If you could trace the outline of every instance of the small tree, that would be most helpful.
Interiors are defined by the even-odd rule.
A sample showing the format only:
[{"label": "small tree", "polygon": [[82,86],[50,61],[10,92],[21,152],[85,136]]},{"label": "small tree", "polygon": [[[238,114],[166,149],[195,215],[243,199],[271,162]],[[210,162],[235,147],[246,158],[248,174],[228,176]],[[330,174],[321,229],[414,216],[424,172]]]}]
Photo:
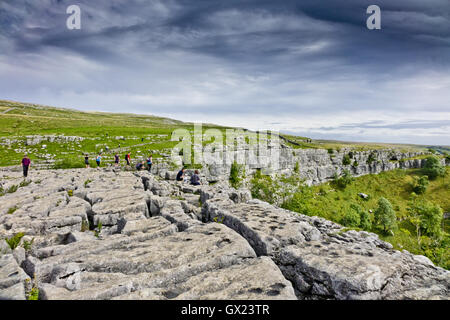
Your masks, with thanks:
[{"label": "small tree", "polygon": [[431,156],[427,158],[423,169],[424,174],[428,176],[431,180],[435,179],[440,176],[445,176],[446,171],[444,166],[441,163],[439,158],[432,156]]},{"label": "small tree", "polygon": [[375,219],[375,223],[382,226],[385,233],[389,231],[393,231],[397,227],[396,220],[396,215],[394,210],[390,202],[385,197],[381,197],[378,202],[378,206],[374,213]]},{"label": "small tree", "polygon": [[430,202],[421,200],[422,201],[412,201],[409,206],[408,209],[410,216],[409,220],[416,226],[416,231],[418,239],[420,239],[421,235],[424,234],[436,239],[440,238],[442,234],[441,224],[443,217],[443,211],[439,206],[434,204]]}]

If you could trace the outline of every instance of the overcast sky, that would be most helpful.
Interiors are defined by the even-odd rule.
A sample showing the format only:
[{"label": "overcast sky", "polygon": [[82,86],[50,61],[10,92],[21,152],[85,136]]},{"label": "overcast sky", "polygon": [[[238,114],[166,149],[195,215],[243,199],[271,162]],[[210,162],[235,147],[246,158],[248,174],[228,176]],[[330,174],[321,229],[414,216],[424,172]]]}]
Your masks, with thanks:
[{"label": "overcast sky", "polygon": [[[450,145],[450,0],[299,0],[295,1],[239,0],[80,0],[76,1],[52,0],[0,0],[0,98],[76,109],[161,115],[181,120],[213,123],[257,129],[272,129],[319,138],[346,140]],[[374,3],[381,7],[382,30],[368,30],[366,26],[366,8]],[[81,7],[81,30],[68,30],[66,8],[74,3]]]}]

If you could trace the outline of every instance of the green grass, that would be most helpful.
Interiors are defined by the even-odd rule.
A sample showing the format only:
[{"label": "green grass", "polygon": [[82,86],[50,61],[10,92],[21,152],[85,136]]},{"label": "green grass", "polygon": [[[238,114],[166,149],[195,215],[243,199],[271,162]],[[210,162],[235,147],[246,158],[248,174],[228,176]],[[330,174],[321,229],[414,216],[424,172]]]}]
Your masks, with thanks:
[{"label": "green grass", "polygon": [[[19,139],[19,141],[10,146],[0,145],[0,166],[20,165],[25,149],[32,161],[32,166],[37,163],[49,163],[48,159],[54,161],[53,168],[59,169],[78,168],[84,167],[84,156],[87,152],[92,167],[96,167],[95,157],[103,148],[102,167],[113,163],[115,152],[119,153],[122,162],[126,153],[131,152],[132,159],[146,157],[152,152],[154,160],[162,158],[162,154],[170,154],[171,149],[179,142],[170,141],[174,129],[186,129],[193,133],[193,124],[165,118],[144,115],[91,112],[85,112],[0,100],[0,112],[11,108],[15,108],[4,114],[0,114],[0,137]],[[85,139],[80,142],[70,142],[64,143],[43,141],[42,143],[32,146],[25,146],[26,135],[54,135],[77,136]],[[207,130],[213,128],[224,132],[225,127],[203,124],[203,133]],[[124,137],[124,140],[116,139],[116,137]],[[106,152],[106,146],[110,148]]]}]

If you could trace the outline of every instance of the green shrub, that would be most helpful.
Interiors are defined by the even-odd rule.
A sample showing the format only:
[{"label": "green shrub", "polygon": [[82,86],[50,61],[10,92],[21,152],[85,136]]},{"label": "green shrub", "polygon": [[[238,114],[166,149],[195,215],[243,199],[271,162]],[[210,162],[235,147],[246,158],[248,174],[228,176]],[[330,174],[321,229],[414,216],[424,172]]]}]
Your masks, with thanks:
[{"label": "green shrub", "polygon": [[73,195],[73,190],[68,190],[67,193],[69,197],[72,197]]},{"label": "green shrub", "polygon": [[341,220],[341,222],[344,226],[351,227],[359,227],[360,223],[360,221],[359,206],[353,204],[349,207],[351,208],[346,212]]},{"label": "green shrub", "polygon": [[354,160],[353,164],[351,165],[356,168],[356,166],[357,168],[359,164],[357,160]]},{"label": "green shrub", "polygon": [[350,157],[347,153],[346,155],[344,155],[342,164],[345,165],[350,165],[351,163]]},{"label": "green shrub", "polygon": [[371,164],[372,162],[376,161],[376,157],[374,153],[370,153],[370,154],[367,160],[367,164]]},{"label": "green shrub", "polygon": [[413,186],[413,191],[417,194],[424,194],[426,191],[428,187],[429,183],[428,176],[421,176],[420,178],[416,177],[415,176],[412,188]]},{"label": "green shrub", "polygon": [[30,185],[32,181],[30,180],[26,180],[22,181],[19,185],[19,187],[24,187],[29,185],[29,183]]},{"label": "green shrub", "polygon": [[343,174],[339,177],[337,173],[335,173],[334,178],[332,182],[337,188],[344,189],[354,181],[354,177],[351,174],[349,170],[344,170]]},{"label": "green shrub", "polygon": [[333,154],[334,152],[335,151],[331,148],[327,149],[327,150],[329,154]]},{"label": "green shrub", "polygon": [[11,186],[7,189],[6,193],[13,193],[17,191],[18,190],[18,186],[17,185],[13,185]]},{"label": "green shrub", "polygon": [[370,231],[372,227],[371,217],[369,213],[365,210],[362,210],[360,213],[360,228],[364,229],[362,230]]},{"label": "green shrub", "polygon": [[229,180],[232,187],[236,189],[240,187],[245,176],[245,172],[244,167],[243,165],[239,165],[236,161],[234,161],[231,166]]},{"label": "green shrub", "polygon": [[435,179],[439,177],[445,176],[446,171],[444,166],[441,164],[440,159],[436,157],[431,156],[426,158],[426,161],[423,170],[422,170],[424,174],[428,176],[429,179]]},{"label": "green shrub", "polygon": [[102,230],[102,223],[103,222],[99,221],[97,226],[95,230],[94,229],[94,233],[95,237],[99,238],[100,234]]},{"label": "green shrub", "polygon": [[39,289],[35,287],[33,287],[30,291],[27,297],[27,300],[38,300],[39,296]]},{"label": "green shrub", "polygon": [[394,210],[390,202],[385,197],[381,197],[378,202],[378,206],[374,213],[375,219],[375,223],[380,226],[382,226],[385,233],[389,231],[393,231],[397,227],[396,220],[396,215]]},{"label": "green shrub", "polygon": [[[36,278],[36,275],[34,275],[33,280],[33,284],[31,289],[28,293],[27,291],[27,300],[38,300],[39,296],[39,291]],[[28,278],[27,281],[29,281]]]},{"label": "green shrub", "polygon": [[250,190],[253,198],[259,199],[267,202],[273,204],[276,200],[275,196],[277,192],[278,184],[269,176],[264,176],[261,174],[261,170],[257,170],[250,182],[251,185]]},{"label": "green shrub", "polygon": [[295,164],[294,171],[297,175],[298,174],[300,170],[299,162],[297,161]]},{"label": "green shrub", "polygon": [[27,251],[30,251],[34,242],[34,238],[33,237],[31,241],[24,240],[22,243],[22,247]]},{"label": "green shrub", "polygon": [[302,214],[310,216],[318,215],[317,210],[314,206],[310,204],[310,200],[313,196],[310,190],[305,189],[301,192],[297,192],[290,198],[286,200],[281,204],[281,208],[292,211]]},{"label": "green shrub", "polygon": [[20,243],[20,242],[22,238],[25,234],[23,232],[19,232],[10,238],[5,239],[5,240],[8,244],[11,249],[12,250],[16,249]]}]

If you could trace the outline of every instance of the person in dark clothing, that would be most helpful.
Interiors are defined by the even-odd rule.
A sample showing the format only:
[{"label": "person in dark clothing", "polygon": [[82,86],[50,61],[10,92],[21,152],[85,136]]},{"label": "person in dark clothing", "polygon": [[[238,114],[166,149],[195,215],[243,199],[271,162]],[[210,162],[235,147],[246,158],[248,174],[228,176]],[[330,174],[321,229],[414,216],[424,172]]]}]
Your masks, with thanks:
[{"label": "person in dark clothing", "polygon": [[183,181],[184,179],[184,174],[185,168],[182,168],[178,173],[176,177],[176,181]]},{"label": "person in dark clothing", "polygon": [[86,168],[89,168],[90,166],[89,162],[89,158],[88,154],[85,154],[85,162]]},{"label": "person in dark clothing", "polygon": [[151,172],[152,162],[152,155],[148,155],[150,156],[147,158],[147,166],[148,172]]},{"label": "person in dark clothing", "polygon": [[114,163],[115,163],[115,167],[118,167],[119,165],[119,160],[120,162],[119,157],[120,156],[116,153],[114,157],[115,158]]},{"label": "person in dark clothing", "polygon": [[140,162],[136,165],[136,170],[139,171],[143,169],[144,167],[144,161]]},{"label": "person in dark clothing", "polygon": [[23,173],[24,177],[27,177],[29,168],[30,166],[31,160],[28,158],[27,154],[25,154],[23,159],[22,160]]},{"label": "person in dark clothing", "polygon": [[194,175],[191,176],[191,185],[200,185],[200,180],[199,175],[198,177],[199,171],[197,170],[195,170]]},{"label": "person in dark clothing", "polygon": [[126,160],[128,166],[130,166],[131,156],[130,157],[130,152],[126,154],[128,155],[125,156],[125,160]]}]

